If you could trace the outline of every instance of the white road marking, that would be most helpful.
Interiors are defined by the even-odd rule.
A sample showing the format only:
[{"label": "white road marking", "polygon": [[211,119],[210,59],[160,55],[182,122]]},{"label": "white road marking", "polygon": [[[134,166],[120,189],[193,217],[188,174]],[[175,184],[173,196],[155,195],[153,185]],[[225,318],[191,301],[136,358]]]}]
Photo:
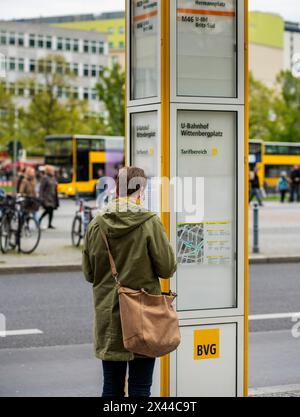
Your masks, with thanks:
[{"label": "white road marking", "polygon": [[21,330],[10,330],[0,331],[0,337],[14,336],[23,335],[30,335],[39,334],[43,334],[43,332],[41,330],[37,329],[25,329]]},{"label": "white road marking", "polygon": [[296,318],[300,319],[300,312],[295,312],[293,313],[286,313],[270,314],[254,315],[250,315],[249,318],[250,321],[261,320],[281,319],[288,318]]}]

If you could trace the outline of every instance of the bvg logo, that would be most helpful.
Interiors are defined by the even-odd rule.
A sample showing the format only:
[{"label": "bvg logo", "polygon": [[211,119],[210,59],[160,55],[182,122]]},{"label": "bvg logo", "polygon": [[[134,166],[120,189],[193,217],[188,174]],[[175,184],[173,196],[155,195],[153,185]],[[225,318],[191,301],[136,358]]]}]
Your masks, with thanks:
[{"label": "bvg logo", "polygon": [[201,330],[194,330],[194,360],[214,359],[218,359],[220,355],[220,329],[205,329]]}]

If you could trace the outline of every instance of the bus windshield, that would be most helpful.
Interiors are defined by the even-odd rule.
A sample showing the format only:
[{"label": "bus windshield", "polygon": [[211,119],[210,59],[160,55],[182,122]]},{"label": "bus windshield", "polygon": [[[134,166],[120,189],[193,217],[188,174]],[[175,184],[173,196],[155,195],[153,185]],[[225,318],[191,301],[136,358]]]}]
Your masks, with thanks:
[{"label": "bus windshield", "polygon": [[59,183],[68,183],[72,182],[73,174],[73,161],[72,138],[62,138],[58,139],[50,138],[46,139],[45,148],[45,163],[48,165],[52,165],[56,167],[57,171],[57,178]]}]

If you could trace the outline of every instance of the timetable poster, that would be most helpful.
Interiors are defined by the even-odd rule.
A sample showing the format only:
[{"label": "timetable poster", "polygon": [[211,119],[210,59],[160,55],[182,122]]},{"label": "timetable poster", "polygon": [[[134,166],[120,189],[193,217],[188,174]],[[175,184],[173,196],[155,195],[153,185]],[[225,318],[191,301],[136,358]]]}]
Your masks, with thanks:
[{"label": "timetable poster", "polygon": [[177,95],[182,96],[207,97],[222,97],[235,98],[237,93],[236,85],[237,59],[236,55],[237,45],[236,25],[237,23],[236,0],[213,1],[189,0],[177,0]]},{"label": "timetable poster", "polygon": [[158,76],[159,52],[158,47],[159,5],[159,1],[151,0],[132,0],[132,6],[131,29],[131,64],[132,84],[131,99],[133,100],[149,98],[158,96]]}]

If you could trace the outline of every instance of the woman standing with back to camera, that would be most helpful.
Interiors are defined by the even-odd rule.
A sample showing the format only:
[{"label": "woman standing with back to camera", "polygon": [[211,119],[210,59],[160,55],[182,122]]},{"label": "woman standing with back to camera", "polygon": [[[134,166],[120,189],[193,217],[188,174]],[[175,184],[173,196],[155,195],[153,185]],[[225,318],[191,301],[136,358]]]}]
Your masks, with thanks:
[{"label": "woman standing with back to camera", "polygon": [[[94,306],[94,346],[96,357],[102,360],[104,380],[103,397],[124,397],[124,393],[127,364],[129,368],[128,393],[130,397],[150,397],[155,362],[155,358],[142,357],[126,350],[123,344],[118,295],[111,273],[107,250],[101,236],[101,230],[108,236],[109,246],[116,263],[121,284],[135,290],[144,289],[151,294],[160,295],[161,291],[159,278],[167,278],[172,277],[176,269],[175,257],[162,224],[157,215],[144,209],[141,204],[147,181],[144,170],[133,167],[120,169],[117,180],[116,201],[112,201],[90,224],[86,235],[83,253],[83,270],[86,280],[93,284]],[[138,178],[140,183],[133,189],[127,189],[131,181]],[[125,184],[124,191],[121,184]]]}]

